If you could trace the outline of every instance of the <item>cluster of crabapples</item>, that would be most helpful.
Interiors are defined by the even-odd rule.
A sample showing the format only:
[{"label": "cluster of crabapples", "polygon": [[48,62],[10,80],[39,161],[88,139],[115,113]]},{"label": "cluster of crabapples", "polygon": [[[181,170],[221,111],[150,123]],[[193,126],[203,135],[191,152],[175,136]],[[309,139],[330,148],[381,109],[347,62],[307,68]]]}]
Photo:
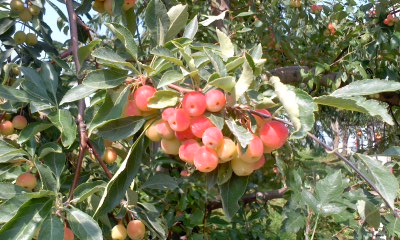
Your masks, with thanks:
[{"label": "cluster of crabapples", "polygon": [[139,240],[144,239],[146,231],[145,225],[144,225],[142,221],[136,219],[129,221],[126,228],[122,222],[120,222],[112,228],[111,235],[112,239],[115,240],[122,240],[126,239],[127,235],[130,239],[137,240]]},{"label": "cluster of crabapples", "polygon": [[388,26],[392,26],[400,20],[392,14],[388,14],[386,18],[384,19],[383,23]]},{"label": "cluster of crabapples", "polygon": [[[109,15],[113,15],[113,6],[114,0],[95,0],[92,5],[92,9],[95,11],[99,13],[103,13],[107,12]],[[122,7],[123,10],[126,11],[134,7],[136,0],[124,0]]]},{"label": "cluster of crabapples", "polygon": [[30,46],[33,46],[37,44],[38,42],[37,36],[33,33],[27,33],[27,34],[23,31],[16,31],[14,35],[14,40],[17,45],[19,45],[25,43]]},{"label": "cluster of crabapples", "polygon": [[35,5],[31,2],[29,1],[26,5],[23,1],[19,0],[12,0],[10,3],[10,8],[12,12],[17,13],[20,20],[24,22],[26,22],[31,21],[31,20],[33,16],[37,16],[40,14],[41,10],[41,8]]},{"label": "cluster of crabapples", "polygon": [[[235,174],[239,176],[243,176],[250,175],[253,171],[262,167],[265,161],[264,153],[269,153],[283,146],[289,134],[287,127],[283,123],[274,120],[268,121],[256,115],[253,116],[257,121],[258,131],[255,132],[252,139],[245,149],[239,143],[235,143],[229,136],[224,136],[222,130],[216,127],[210,119],[206,117],[207,112],[216,113],[225,109],[226,99],[224,92],[217,89],[213,89],[205,93],[194,91],[184,94],[180,107],[172,108],[167,108],[162,111],[161,119],[148,121],[145,127],[146,131],[145,134],[151,141],[160,142],[161,148],[165,154],[176,155],[183,161],[195,167],[199,172],[210,172],[217,168],[219,163],[231,162],[232,169]],[[144,85],[136,89],[133,94],[133,99],[129,101],[126,107],[125,114],[131,116],[145,115],[155,110],[148,107],[148,101],[156,93],[156,89],[148,85]],[[262,114],[271,116],[267,110],[255,110]]]}]

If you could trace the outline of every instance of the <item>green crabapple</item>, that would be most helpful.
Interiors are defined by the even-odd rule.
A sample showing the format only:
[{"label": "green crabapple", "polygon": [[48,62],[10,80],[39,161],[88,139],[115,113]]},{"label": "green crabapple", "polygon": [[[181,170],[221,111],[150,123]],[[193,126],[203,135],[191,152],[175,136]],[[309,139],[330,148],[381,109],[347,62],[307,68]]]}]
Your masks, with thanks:
[{"label": "green crabapple", "polygon": [[127,230],[124,225],[120,223],[114,226],[111,231],[111,236],[113,240],[125,240],[127,236]]},{"label": "green crabapple", "polygon": [[224,163],[229,161],[232,160],[232,159],[237,152],[236,149],[236,145],[233,141],[233,140],[227,137],[224,137],[222,142],[216,151],[219,158],[219,163]]},{"label": "green crabapple", "polygon": [[206,108],[206,100],[205,95],[199,92],[189,92],[184,95],[182,102],[182,106],[185,111],[191,116],[199,116],[203,114],[205,112]]},{"label": "green crabapple", "polygon": [[146,130],[145,134],[150,140],[154,142],[158,142],[161,141],[162,137],[157,130],[157,121],[153,122],[152,121],[148,121],[147,123],[146,121],[145,128],[146,128],[148,124],[151,124]]},{"label": "green crabapple", "polygon": [[179,151],[181,144],[181,142],[175,138],[171,139],[167,139],[163,138],[161,141],[161,148],[165,154],[176,155],[180,154],[179,153]]},{"label": "green crabapple", "polygon": [[226,102],[226,99],[224,93],[219,90],[215,89],[209,91],[205,94],[206,102],[206,109],[211,112],[218,112],[222,110],[225,106]]},{"label": "green crabapple", "polygon": [[184,161],[190,164],[193,164],[195,155],[197,151],[201,146],[200,145],[197,141],[193,139],[190,139],[183,142],[179,149],[179,158]]},{"label": "green crabapple", "polygon": [[214,149],[211,149],[205,146],[201,146],[196,152],[194,158],[194,164],[197,170],[201,172],[210,172],[217,168],[218,162],[218,158],[217,154]]},{"label": "green crabapple", "polygon": [[147,112],[147,111],[151,111],[154,109],[150,109],[148,106],[148,102],[151,97],[153,97],[156,92],[156,89],[153,87],[146,85],[144,85],[135,90],[134,95],[134,99],[139,110]]},{"label": "green crabapple", "polygon": [[254,166],[252,163],[248,163],[241,160],[237,154],[231,161],[231,163],[232,171],[238,176],[247,176],[251,174],[254,170]]},{"label": "green crabapple", "polygon": [[216,148],[221,144],[223,140],[223,136],[222,132],[219,128],[215,127],[210,127],[205,130],[202,136],[202,141],[205,146],[215,149]]}]

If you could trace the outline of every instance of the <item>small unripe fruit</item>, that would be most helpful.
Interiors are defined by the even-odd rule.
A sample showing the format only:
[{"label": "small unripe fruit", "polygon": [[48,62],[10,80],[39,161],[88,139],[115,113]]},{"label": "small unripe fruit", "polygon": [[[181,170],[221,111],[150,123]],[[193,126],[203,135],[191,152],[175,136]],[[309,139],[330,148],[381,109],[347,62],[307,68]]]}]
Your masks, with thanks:
[{"label": "small unripe fruit", "polygon": [[194,158],[197,151],[201,146],[200,145],[196,140],[192,139],[191,139],[183,142],[179,149],[179,158],[184,161],[190,164],[193,164]]},{"label": "small unripe fruit", "polygon": [[30,191],[31,191],[37,186],[37,182],[36,178],[33,174],[29,173],[24,173],[20,175],[19,175],[16,180],[16,185],[24,188]]},{"label": "small unripe fruit", "polygon": [[30,21],[32,18],[32,14],[30,12],[28,8],[24,8],[19,14],[19,19],[20,17],[21,21],[26,22]]},{"label": "small unripe fruit", "polygon": [[234,173],[238,176],[247,176],[251,174],[254,170],[254,168],[253,164],[244,162],[237,156],[236,156],[232,159],[231,164],[231,166]]},{"label": "small unripe fruit", "polygon": [[183,131],[177,132],[175,132],[175,136],[178,140],[182,142],[186,140],[193,139],[197,138],[195,137],[197,136],[194,136],[190,128],[187,129]]},{"label": "small unripe fruit", "polygon": [[64,240],[74,240],[74,234],[70,228],[66,227],[64,227]]},{"label": "small unripe fruit", "polygon": [[257,162],[263,154],[264,150],[263,142],[262,141],[258,136],[254,135],[253,134],[253,138],[248,145],[245,153],[242,153],[242,151],[240,146],[238,143],[238,150],[239,158],[245,162],[252,163]]},{"label": "small unripe fruit", "polygon": [[180,173],[181,176],[184,177],[189,177],[190,175],[190,173],[186,170],[182,170]]},{"label": "small unripe fruit", "polygon": [[214,127],[214,125],[208,118],[203,115],[198,117],[192,118],[190,127],[193,134],[194,135],[199,138],[202,138],[203,134],[207,128]]},{"label": "small unripe fruit", "polygon": [[201,172],[210,172],[217,168],[218,162],[218,158],[217,154],[214,149],[211,149],[205,146],[201,146],[196,152],[194,158],[194,164],[197,170]]},{"label": "small unripe fruit", "polygon": [[113,227],[111,231],[111,236],[113,240],[125,240],[127,236],[127,230],[124,225],[120,224],[118,224]]},{"label": "small unripe fruit", "polygon": [[189,128],[190,124],[190,117],[187,112],[182,109],[175,109],[175,110],[168,119],[168,122],[172,130],[173,129],[175,131],[180,132],[178,131],[183,131]]},{"label": "small unripe fruit", "polygon": [[112,16],[113,14],[113,8],[112,10],[113,2],[115,0],[104,0],[104,9],[108,14]]},{"label": "small unripe fruit", "polygon": [[182,105],[183,109],[191,116],[199,116],[203,114],[205,112],[206,108],[206,102],[205,95],[199,92],[188,92],[190,93],[186,93],[184,97],[183,96]]},{"label": "small unripe fruit", "polygon": [[153,97],[156,92],[156,90],[155,88],[150,86],[145,85],[140,87],[134,92],[134,98],[136,102],[137,107],[142,111],[152,111],[153,109],[148,108],[148,100],[152,97]]},{"label": "small unripe fruit", "polygon": [[27,120],[24,116],[20,115],[18,115],[14,117],[12,121],[13,127],[16,129],[20,129],[18,130],[24,129],[27,125],[28,124]]},{"label": "small unripe fruit", "polygon": [[112,164],[116,161],[118,156],[116,151],[113,148],[109,147],[107,148],[106,148],[104,152],[103,157],[104,162],[106,162],[108,164]]},{"label": "small unripe fruit", "polygon": [[265,163],[266,160],[264,156],[261,156],[261,157],[257,162],[253,163],[253,170],[257,170],[261,168],[262,168]]},{"label": "small unripe fruit", "polygon": [[219,158],[219,163],[222,163],[227,162],[233,159],[234,155],[237,153],[236,149],[236,145],[233,141],[233,140],[225,136],[221,144],[217,149],[216,151]]},{"label": "small unripe fruit", "polygon": [[181,142],[174,138],[172,139],[167,139],[163,138],[161,141],[161,148],[165,154],[178,155],[179,153],[179,149],[181,145]]},{"label": "small unripe fruit", "polygon": [[17,31],[14,35],[14,40],[17,45],[22,44],[26,41],[26,34],[22,31]]},{"label": "small unripe fruit", "polygon": [[13,66],[11,70],[13,74],[13,75],[17,76],[20,75],[21,72],[19,67],[18,66],[14,66],[14,68]]},{"label": "small unripe fruit", "polygon": [[105,11],[104,5],[104,1],[99,0],[95,0],[92,5],[93,10],[99,13],[104,13]]},{"label": "small unripe fruit", "polygon": [[[157,142],[161,141],[162,137],[158,132],[157,129],[157,122],[158,121],[154,122],[146,129],[145,135],[152,141]],[[147,124],[149,124],[148,122]]]},{"label": "small unripe fruit", "polygon": [[283,123],[276,121],[271,121],[264,124],[264,125],[260,130],[260,137],[264,145],[264,152],[269,153],[276,149],[282,147],[285,143],[289,135],[289,132],[287,128]]},{"label": "small unripe fruit", "polygon": [[10,7],[12,11],[19,12],[21,12],[25,7],[24,8],[24,3],[22,1],[18,0],[12,0],[10,3]]},{"label": "small unripe fruit", "polygon": [[33,46],[37,44],[38,42],[37,36],[36,35],[32,33],[28,33],[27,35],[26,33],[26,41],[24,41],[28,44],[27,45]]},{"label": "small unripe fruit", "polygon": [[129,222],[127,226],[127,233],[130,239],[135,240],[141,240],[144,238],[146,230],[145,225],[139,220],[133,220]]},{"label": "small unripe fruit", "polygon": [[134,7],[136,0],[124,0],[124,2],[122,6],[123,10],[126,11]]},{"label": "small unripe fruit", "polygon": [[206,102],[206,109],[211,112],[218,112],[222,110],[225,106],[226,102],[226,99],[224,93],[218,90],[214,89],[209,91],[205,94]]},{"label": "small unripe fruit", "polygon": [[211,127],[211,128],[206,129],[203,134],[202,139],[203,144],[208,147],[211,148],[215,149],[216,148],[221,144],[223,140],[223,136],[222,132],[219,128],[215,127]]},{"label": "small unripe fruit", "polygon": [[141,116],[142,114],[142,113],[137,106],[135,100],[128,100],[127,104],[125,105],[123,115],[124,117],[135,116]]},{"label": "small unripe fruit", "polygon": [[162,120],[157,121],[156,126],[156,131],[160,134],[163,139],[174,139],[175,137],[175,133],[171,128],[168,122],[165,121],[161,119]]},{"label": "small unripe fruit", "polygon": [[1,122],[0,125],[0,134],[5,135],[10,135],[14,133],[14,127],[11,121],[6,120],[6,121]]},{"label": "small unripe fruit", "polygon": [[39,15],[41,10],[38,6],[34,5],[32,5],[28,7],[28,9],[32,16],[37,16]]}]

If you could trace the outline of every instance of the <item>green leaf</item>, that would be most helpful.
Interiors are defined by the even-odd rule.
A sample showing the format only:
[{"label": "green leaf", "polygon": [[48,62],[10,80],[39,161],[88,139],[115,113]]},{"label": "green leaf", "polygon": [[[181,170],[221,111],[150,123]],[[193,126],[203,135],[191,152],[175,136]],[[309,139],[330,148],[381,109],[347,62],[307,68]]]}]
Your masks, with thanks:
[{"label": "green leaf", "polygon": [[245,58],[243,57],[238,57],[226,64],[227,71],[230,72],[235,70],[240,66],[242,66],[245,60]]},{"label": "green leaf", "polygon": [[338,97],[344,97],[357,96],[374,94],[384,92],[394,92],[400,90],[400,83],[395,81],[382,80],[378,79],[369,79],[367,80],[361,80],[355,81],[335,91],[331,94],[331,96]]},{"label": "green leaf", "polygon": [[24,203],[30,199],[27,195],[20,194],[3,202],[0,206],[0,223],[3,224],[9,221],[15,216],[18,211],[18,210]]},{"label": "green leaf", "polygon": [[127,189],[128,189],[139,170],[142,159],[145,151],[144,146],[144,131],[132,145],[125,159],[122,163],[118,170],[113,177],[108,183],[98,206],[94,215],[96,218],[111,211],[115,206],[119,204],[121,200],[124,196]]},{"label": "green leaf", "polygon": [[129,54],[135,59],[137,58],[137,51],[138,53],[137,45],[132,34],[128,29],[121,25],[116,23],[106,23],[105,25],[109,28],[124,45]]},{"label": "green leaf", "polygon": [[204,51],[209,59],[210,59],[211,63],[213,66],[215,71],[220,74],[221,77],[225,77],[227,74],[227,70],[225,65],[223,61],[219,55],[215,54],[212,50],[205,48],[204,47]]},{"label": "green leaf", "polygon": [[327,176],[323,179],[318,181],[316,185],[315,191],[317,199],[319,200],[318,204],[322,206],[338,198],[343,192],[346,186],[344,184],[342,180],[343,178],[341,171],[342,170],[339,170],[335,172],[334,173]]},{"label": "green leaf", "polygon": [[387,110],[387,104],[385,103],[374,100],[368,100],[363,97],[358,96],[352,97],[347,97],[325,96],[321,96],[317,98],[314,98],[314,102],[321,105],[325,105],[335,107],[341,109],[359,112],[368,114],[372,116],[377,116],[390,125],[394,124],[393,120]]},{"label": "green leaf", "polygon": [[21,84],[22,87],[29,96],[36,101],[46,103],[44,104],[54,105],[54,103],[50,98],[46,90],[46,86],[43,79],[41,77],[36,71],[31,68],[27,67],[21,67],[21,71],[23,72],[25,79]]},{"label": "green leaf", "polygon": [[396,178],[386,167],[381,164],[381,162],[366,155],[359,154],[354,155],[361,161],[365,168],[365,170],[361,168],[360,170],[369,177],[369,178],[375,185],[381,194],[386,201],[393,210],[394,207],[394,201],[396,197],[397,193],[399,189],[399,184]]},{"label": "green leaf", "polygon": [[82,202],[95,193],[104,191],[104,190],[106,186],[106,182],[102,181],[95,181],[93,182],[88,182],[80,184],[75,190],[74,193],[74,197],[71,201],[71,203],[75,203],[74,204]]},{"label": "green leaf", "polygon": [[92,87],[86,86],[87,85],[80,84],[68,90],[65,94],[60,103],[60,105],[64,104],[65,103],[73,102],[84,98],[87,97],[95,92],[96,92],[97,89]]},{"label": "green leaf", "polygon": [[84,212],[76,208],[72,207],[66,209],[68,222],[75,236],[76,235],[79,239],[92,240],[96,240],[103,239],[102,232],[97,222],[90,216]]},{"label": "green leaf", "polygon": [[175,70],[170,70],[166,72],[165,72],[162,77],[157,87],[158,89],[173,83],[184,80],[185,78],[182,73]]},{"label": "green leaf", "polygon": [[239,210],[240,206],[239,206],[238,202],[245,192],[247,187],[249,177],[240,177],[233,174],[231,178],[227,182],[222,185],[219,186],[221,197],[224,212],[227,218],[231,220],[238,210]]},{"label": "green leaf", "polygon": [[41,69],[40,73],[41,77],[43,80],[44,84],[46,87],[47,92],[51,94],[55,103],[57,103],[57,91],[59,79],[58,78],[58,74],[53,67],[52,64],[45,62],[43,62],[41,66]]},{"label": "green leaf", "polygon": [[145,123],[146,119],[142,117],[128,117],[126,118],[118,119],[110,121],[106,124],[98,128],[98,134],[102,137],[111,141],[116,141],[127,138],[133,135],[139,131]]},{"label": "green leaf", "polygon": [[100,63],[109,66],[116,68],[123,69],[128,68],[132,70],[136,70],[136,69],[130,62],[126,62],[126,60],[115,52],[108,48],[102,47],[96,49],[92,52],[92,56],[97,58]]},{"label": "green leaf", "polygon": [[218,169],[217,184],[220,185],[225,184],[232,176],[233,171],[232,173],[231,163],[229,162],[225,163],[223,163],[218,165]]},{"label": "green leaf", "polygon": [[80,47],[78,50],[78,57],[80,65],[82,66],[85,60],[90,57],[91,54],[93,50],[97,45],[101,43],[101,41],[102,40],[99,39],[91,41],[88,45]]},{"label": "green leaf", "polygon": [[49,190],[56,192],[58,192],[59,186],[56,179],[51,170],[49,167],[37,161],[35,161],[35,166],[37,169],[39,173],[41,182],[42,184],[42,189]]},{"label": "green leaf", "polygon": [[237,102],[240,98],[249,88],[254,79],[254,76],[252,68],[250,66],[247,61],[243,64],[243,69],[240,77],[235,85],[234,90],[236,100]]},{"label": "green leaf", "polygon": [[315,120],[313,112],[318,109],[312,98],[305,92],[299,89],[288,86],[280,82],[280,79],[277,77],[271,77],[270,80],[280,101],[288,114],[291,121],[295,129],[291,136],[292,139],[298,139],[303,137],[313,128]]},{"label": "green leaf", "polygon": [[170,22],[166,8],[162,1],[158,0],[151,0],[147,5],[145,12],[145,23],[150,34],[155,41],[156,41],[157,45],[164,45],[166,36],[168,30],[170,26]]},{"label": "green leaf", "polygon": [[23,240],[30,240],[34,236],[36,229],[40,226],[42,222],[51,212],[51,208],[53,204],[53,199],[45,198],[35,198],[28,201],[21,206],[18,211],[17,214],[0,229],[0,239],[5,240],[16,240],[14,239]]},{"label": "green leaf", "polygon": [[42,145],[39,150],[39,157],[40,159],[44,157],[48,154],[53,153],[62,153],[63,151],[62,146],[54,142],[49,142]]},{"label": "green leaf", "polygon": [[196,33],[197,33],[198,29],[198,19],[197,15],[186,25],[183,35],[184,38],[192,39],[193,40]]},{"label": "green leaf", "polygon": [[17,148],[1,139],[0,140],[0,163],[7,162],[11,160],[19,158],[23,158],[24,155],[29,155],[24,150]]},{"label": "green leaf", "polygon": [[152,49],[150,53],[154,55],[158,56],[162,58],[179,66],[184,66],[182,61],[175,57],[171,51],[166,48],[159,46],[153,49]]},{"label": "green leaf", "polygon": [[22,90],[15,89],[11,87],[3,85],[0,85],[0,97],[11,101],[22,102],[26,102],[24,103],[30,102],[30,99],[26,92],[25,92]]},{"label": "green leaf", "polygon": [[242,147],[245,148],[250,142],[253,138],[253,134],[243,127],[237,124],[236,124],[235,120],[230,118],[230,119],[225,120],[226,123],[228,127],[232,133],[237,139]]},{"label": "green leaf", "polygon": [[21,144],[33,138],[36,134],[45,130],[54,125],[50,123],[34,122],[32,123],[31,123],[25,128],[21,131],[19,137],[17,141],[20,145]]},{"label": "green leaf", "polygon": [[90,87],[90,88],[101,89],[105,89],[112,88],[116,87],[120,85],[126,80],[127,76],[127,71],[123,70],[111,69],[99,69],[101,70],[96,70],[89,73],[88,73],[83,82],[83,84]]},{"label": "green leaf", "polygon": [[156,174],[152,176],[145,182],[143,184],[141,187],[142,189],[146,189],[167,190],[173,190],[176,188],[178,188],[178,185],[175,179],[168,175],[164,174]]},{"label": "green leaf", "polygon": [[378,155],[389,156],[400,156],[400,147],[398,146],[392,146],[387,149],[381,154]]},{"label": "green leaf", "polygon": [[209,85],[214,86],[218,88],[220,88],[228,92],[232,92],[230,91],[235,87],[236,81],[235,82],[235,77],[231,76],[228,76],[224,77],[218,78],[209,82]]},{"label": "green leaf", "polygon": [[206,117],[218,128],[221,130],[223,129],[225,122],[224,118],[221,114],[215,113],[205,113]]},{"label": "green leaf", "polygon": [[225,61],[230,57],[233,57],[234,55],[234,48],[233,44],[228,36],[217,28],[216,30],[220,46],[220,50],[222,54]]},{"label": "green leaf", "polygon": [[290,232],[295,233],[299,231],[300,231],[300,229],[304,228],[306,223],[306,219],[304,216],[304,214],[299,211],[289,211],[284,221],[283,222],[283,228],[284,232]]},{"label": "green leaf", "polygon": [[[66,157],[65,153],[52,152],[44,156],[43,161],[51,170],[54,174],[57,179],[57,183],[58,182],[61,175],[65,166],[66,161]],[[58,184],[59,187],[59,182]]]},{"label": "green leaf", "polygon": [[4,183],[0,183],[0,199],[4,200],[13,198],[14,197],[17,195],[21,194],[27,191],[23,188],[15,185],[16,184]]},{"label": "green leaf", "polygon": [[188,5],[185,5],[179,4],[170,8],[167,13],[170,21],[170,25],[168,30],[166,36],[165,40],[166,42],[174,38],[185,26],[189,16],[188,11]]},{"label": "green leaf", "polygon": [[367,222],[370,226],[375,228],[378,229],[380,225],[381,219],[379,208],[374,205],[370,201],[358,200],[357,203],[357,209],[360,216],[363,220]]},{"label": "green leaf", "polygon": [[68,147],[72,145],[76,138],[77,126],[72,115],[70,111],[63,109],[59,109],[59,110],[55,112],[51,112],[48,116],[49,120],[56,126],[61,133],[61,140],[63,144],[64,147]]},{"label": "green leaf", "polygon": [[56,239],[60,237],[60,236],[64,236],[64,226],[62,222],[59,218],[55,216],[49,215],[44,221],[41,227],[41,229],[39,233],[38,239]]},{"label": "green leaf", "polygon": [[159,239],[167,239],[167,235],[168,231],[165,223],[158,217],[159,213],[156,210],[154,206],[148,203],[142,203],[138,203],[137,213],[139,217],[143,221],[146,226],[153,233],[151,234],[155,236]]},{"label": "green leaf", "polygon": [[153,97],[151,97],[148,101],[148,107],[151,108],[158,109],[162,109],[168,107],[175,106],[177,103],[179,99],[180,94],[178,92],[174,91],[164,90],[160,90],[155,93]]}]

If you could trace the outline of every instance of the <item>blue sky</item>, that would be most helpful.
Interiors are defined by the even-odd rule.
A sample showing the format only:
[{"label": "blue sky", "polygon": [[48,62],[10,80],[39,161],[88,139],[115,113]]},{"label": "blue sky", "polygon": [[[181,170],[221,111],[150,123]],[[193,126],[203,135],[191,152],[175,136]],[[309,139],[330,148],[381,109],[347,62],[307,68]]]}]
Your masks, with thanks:
[{"label": "blue sky", "polygon": [[[60,31],[59,30],[57,26],[57,20],[59,16],[55,10],[48,4],[45,4],[46,12],[44,16],[44,20],[50,27],[53,31],[52,35],[52,39],[60,42],[64,42],[69,36],[64,34]],[[68,18],[68,16],[65,4],[61,4],[60,2],[56,1],[52,1],[52,3],[53,3],[59,7],[64,13]]]}]

